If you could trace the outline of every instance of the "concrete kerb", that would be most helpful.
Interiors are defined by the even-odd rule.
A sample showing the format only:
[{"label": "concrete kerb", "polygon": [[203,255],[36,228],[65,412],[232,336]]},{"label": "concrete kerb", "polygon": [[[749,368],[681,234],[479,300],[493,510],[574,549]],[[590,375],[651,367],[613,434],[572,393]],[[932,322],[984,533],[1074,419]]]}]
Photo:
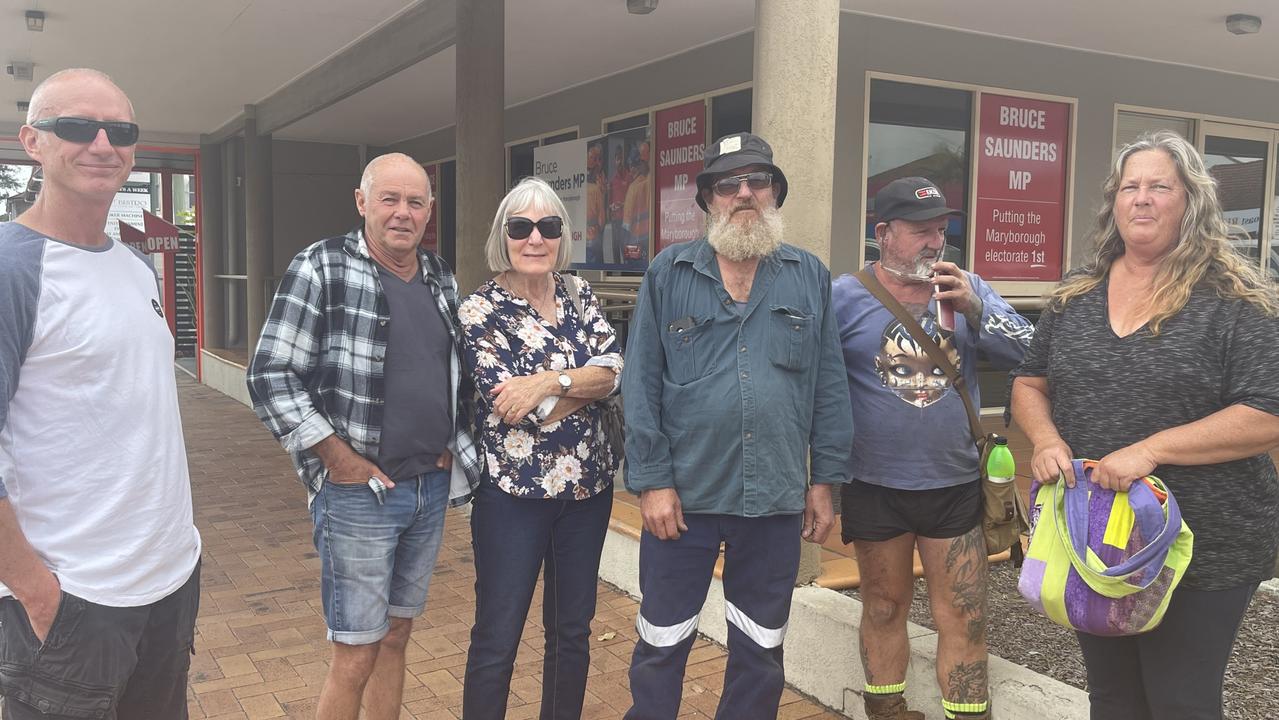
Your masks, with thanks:
[{"label": "concrete kerb", "polygon": [[1259,588],[1263,591],[1279,596],[1279,577],[1262,582]]},{"label": "concrete kerb", "polygon": [[[861,606],[857,600],[832,590],[811,586],[796,588],[785,644],[787,683],[821,703],[856,720],[865,720],[861,697],[864,679],[856,647]],[[992,655],[989,665],[991,696],[997,715],[1004,718],[1035,718],[1039,720],[1086,720],[1089,714],[1086,692]],[[907,679],[907,696],[912,708],[924,712],[929,720],[943,720],[935,668],[936,632],[912,623],[908,625],[912,656]],[[600,567],[600,578],[635,597],[639,598],[638,563],[639,543],[633,537],[611,530],[606,539]],[[719,643],[726,644],[727,636],[722,582],[713,580],[699,623],[699,633]]]}]

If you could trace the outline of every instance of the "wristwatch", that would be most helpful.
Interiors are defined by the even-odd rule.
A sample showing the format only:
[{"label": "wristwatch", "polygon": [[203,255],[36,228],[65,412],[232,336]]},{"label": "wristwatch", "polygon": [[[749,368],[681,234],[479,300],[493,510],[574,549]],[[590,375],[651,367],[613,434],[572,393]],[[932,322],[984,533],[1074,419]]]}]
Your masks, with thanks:
[{"label": "wristwatch", "polygon": [[572,386],[572,380],[570,376],[564,372],[560,372],[558,376],[558,381],[560,389],[560,396],[565,396]]}]

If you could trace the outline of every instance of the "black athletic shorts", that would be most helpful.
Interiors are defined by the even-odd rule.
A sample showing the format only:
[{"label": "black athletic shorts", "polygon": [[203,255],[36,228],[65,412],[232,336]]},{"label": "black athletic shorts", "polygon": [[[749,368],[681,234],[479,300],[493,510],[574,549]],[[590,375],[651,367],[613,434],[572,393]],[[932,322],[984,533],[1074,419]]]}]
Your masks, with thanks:
[{"label": "black athletic shorts", "polygon": [[855,479],[841,486],[842,541],[847,544],[854,540],[885,541],[907,533],[928,538],[943,539],[963,536],[981,522],[983,507],[980,479],[950,487],[922,490],[901,490],[868,483]]}]

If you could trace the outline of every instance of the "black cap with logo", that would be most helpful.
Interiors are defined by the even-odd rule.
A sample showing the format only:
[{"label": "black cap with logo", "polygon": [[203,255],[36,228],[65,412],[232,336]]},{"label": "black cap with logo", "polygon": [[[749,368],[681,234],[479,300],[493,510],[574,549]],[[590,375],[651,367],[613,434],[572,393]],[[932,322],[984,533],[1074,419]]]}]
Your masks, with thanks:
[{"label": "black cap with logo", "polygon": [[943,195],[933,182],[924,177],[906,177],[894,181],[885,186],[876,193],[874,200],[874,211],[878,221],[885,223],[895,219],[902,219],[912,221],[922,221],[953,214],[964,215],[962,211],[949,208]]},{"label": "black cap with logo", "polygon": [[737,133],[720,138],[706,148],[704,154],[704,170],[697,175],[696,182],[698,191],[696,201],[703,211],[708,211],[702,192],[711,185],[715,177],[746,166],[756,164],[767,166],[773,176],[773,183],[777,187],[776,206],[781,207],[788,191],[788,185],[784,173],[773,162],[773,153],[770,145],[759,136],[749,133]]}]

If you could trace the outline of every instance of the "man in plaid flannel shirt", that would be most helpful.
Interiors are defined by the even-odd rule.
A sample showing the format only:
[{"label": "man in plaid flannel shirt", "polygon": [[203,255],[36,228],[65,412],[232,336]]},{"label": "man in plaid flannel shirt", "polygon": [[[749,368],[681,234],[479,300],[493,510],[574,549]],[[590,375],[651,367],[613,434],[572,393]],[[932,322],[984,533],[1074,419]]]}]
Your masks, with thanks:
[{"label": "man in plaid flannel shirt", "polygon": [[357,718],[362,699],[369,718],[397,718],[402,698],[405,652],[414,618],[422,613],[442,534],[446,505],[466,503],[479,477],[479,461],[461,400],[469,395],[469,381],[461,371],[456,282],[442,259],[419,246],[434,201],[424,169],[405,154],[379,156],[367,166],[354,198],[365,225],[360,229],[310,245],[293,259],[279,287],[246,378],[256,413],[289,452],[308,492],[316,547],[322,560],[321,594],[334,655],[317,710],[317,718]]}]

